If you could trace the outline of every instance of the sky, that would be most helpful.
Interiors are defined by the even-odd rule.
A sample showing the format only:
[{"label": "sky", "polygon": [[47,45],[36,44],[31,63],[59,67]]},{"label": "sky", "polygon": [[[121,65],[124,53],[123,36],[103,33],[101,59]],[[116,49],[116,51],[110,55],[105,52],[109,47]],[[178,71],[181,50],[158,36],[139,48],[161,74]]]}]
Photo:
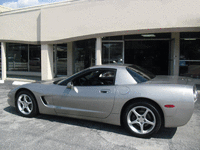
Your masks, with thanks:
[{"label": "sky", "polygon": [[65,1],[63,0],[0,0],[0,5],[2,5],[6,7],[9,7],[14,9],[21,8],[25,7],[38,5],[50,3],[62,1]]}]

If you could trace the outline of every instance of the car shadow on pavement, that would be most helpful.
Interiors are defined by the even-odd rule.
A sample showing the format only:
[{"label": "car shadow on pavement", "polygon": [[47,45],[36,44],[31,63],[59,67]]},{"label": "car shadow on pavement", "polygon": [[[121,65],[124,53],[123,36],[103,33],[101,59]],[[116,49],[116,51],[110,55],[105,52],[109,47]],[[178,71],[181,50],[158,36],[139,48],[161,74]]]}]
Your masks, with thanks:
[{"label": "car shadow on pavement", "polygon": [[[101,130],[109,132],[114,132],[112,133],[120,134],[128,136],[133,136],[129,134],[124,128],[120,126],[112,125],[104,123],[102,123],[91,121],[78,119],[66,117],[59,116],[47,115],[40,114],[34,118],[45,120],[52,122],[64,123],[65,124],[78,126],[92,129]],[[167,128],[161,127],[161,128],[156,134],[152,135],[152,137],[146,139],[156,138],[163,139],[172,139],[176,132],[177,128]],[[3,109],[7,112],[18,116],[21,117],[19,113],[17,113],[15,108],[10,106]]]}]

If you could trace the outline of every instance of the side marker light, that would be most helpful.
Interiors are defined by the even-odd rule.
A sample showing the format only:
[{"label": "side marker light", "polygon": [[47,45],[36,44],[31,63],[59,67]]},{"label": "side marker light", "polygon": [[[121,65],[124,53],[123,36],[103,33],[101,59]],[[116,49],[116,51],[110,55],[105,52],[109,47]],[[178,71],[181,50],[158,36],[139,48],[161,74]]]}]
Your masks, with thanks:
[{"label": "side marker light", "polygon": [[165,105],[166,108],[174,108],[176,106],[172,105]]}]

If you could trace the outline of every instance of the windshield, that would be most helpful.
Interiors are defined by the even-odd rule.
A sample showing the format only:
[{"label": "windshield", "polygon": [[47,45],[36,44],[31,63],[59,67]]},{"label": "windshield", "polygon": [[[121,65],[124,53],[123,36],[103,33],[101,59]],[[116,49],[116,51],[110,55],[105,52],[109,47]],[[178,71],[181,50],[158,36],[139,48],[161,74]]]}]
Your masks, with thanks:
[{"label": "windshield", "polygon": [[126,68],[127,70],[130,74],[136,81],[136,82],[141,83],[141,82],[145,82],[154,78],[155,78],[155,75],[152,73],[148,71],[147,70],[135,65],[131,66]]},{"label": "windshield", "polygon": [[87,70],[88,70],[88,68],[83,70],[79,72],[78,72],[67,78],[58,80],[53,83],[56,84],[66,86],[69,81],[75,76],[82,73],[83,72]]}]

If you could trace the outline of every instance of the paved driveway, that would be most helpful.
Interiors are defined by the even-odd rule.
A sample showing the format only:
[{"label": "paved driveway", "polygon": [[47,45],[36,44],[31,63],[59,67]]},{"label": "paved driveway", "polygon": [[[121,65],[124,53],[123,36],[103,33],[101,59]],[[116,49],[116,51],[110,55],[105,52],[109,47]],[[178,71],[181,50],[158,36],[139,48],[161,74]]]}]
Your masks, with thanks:
[{"label": "paved driveway", "polygon": [[35,149],[39,150],[42,149],[46,149],[50,150],[57,149],[64,149],[68,150],[73,149],[78,149],[82,150],[87,149],[101,149],[105,150],[114,149],[119,149],[125,150],[129,149],[134,150],[136,149],[141,150],[172,150],[176,149],[181,150],[200,150],[200,100],[196,104],[194,113],[188,124],[182,127],[169,129],[163,128],[155,135],[151,138],[145,139],[138,138],[131,136],[121,127],[100,123],[82,120],[61,117],[55,116],[44,115],[40,115],[34,118],[25,118],[20,116],[16,113],[15,108],[10,107],[7,103],[7,94],[12,87],[14,86],[2,84],[0,86],[0,150],[21,149],[19,150],[28,149],[30,150]]}]

